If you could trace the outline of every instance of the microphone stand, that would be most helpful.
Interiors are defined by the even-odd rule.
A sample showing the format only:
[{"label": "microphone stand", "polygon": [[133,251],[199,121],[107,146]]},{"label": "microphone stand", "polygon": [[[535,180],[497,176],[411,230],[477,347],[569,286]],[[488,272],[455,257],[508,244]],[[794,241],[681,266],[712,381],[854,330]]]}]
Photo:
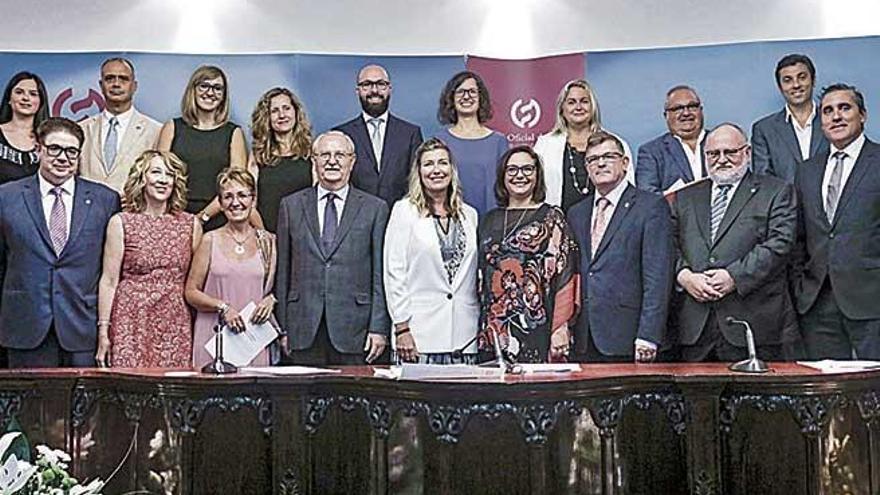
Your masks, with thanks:
[{"label": "microphone stand", "polygon": [[226,325],[225,317],[223,313],[218,313],[218,318],[217,323],[214,327],[215,337],[215,352],[213,361],[205,365],[201,370],[202,373],[218,375],[237,373],[239,368],[223,359],[223,329]]},{"label": "microphone stand", "polygon": [[496,366],[502,371],[502,374],[523,374],[523,368],[519,365],[506,359],[503,350],[501,349],[499,336],[498,332],[493,331],[493,346],[495,353],[495,361],[488,361],[479,365],[482,366],[490,366],[494,364]]},{"label": "microphone stand", "polygon": [[739,320],[729,316],[724,321],[729,325],[737,324],[745,326],[745,334],[749,358],[732,364],[729,367],[730,370],[738,372],[749,373],[764,373],[770,370],[764,361],[757,358],[753,332],[748,322],[743,320]]}]

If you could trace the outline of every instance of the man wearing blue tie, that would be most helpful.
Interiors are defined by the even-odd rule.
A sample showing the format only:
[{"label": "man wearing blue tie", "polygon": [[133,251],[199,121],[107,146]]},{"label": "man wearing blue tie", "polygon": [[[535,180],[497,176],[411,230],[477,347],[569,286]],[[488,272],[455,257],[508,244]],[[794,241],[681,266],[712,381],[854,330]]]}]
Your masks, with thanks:
[{"label": "man wearing blue tie", "polygon": [[10,368],[71,366],[78,367],[94,366],[97,331],[97,285],[101,272],[102,250],[107,223],[120,206],[119,196],[108,187],[75,177],[84,138],[79,125],[65,118],[49,118],[37,128],[37,151],[41,160],[37,174],[0,186],[0,345],[8,349]]}]

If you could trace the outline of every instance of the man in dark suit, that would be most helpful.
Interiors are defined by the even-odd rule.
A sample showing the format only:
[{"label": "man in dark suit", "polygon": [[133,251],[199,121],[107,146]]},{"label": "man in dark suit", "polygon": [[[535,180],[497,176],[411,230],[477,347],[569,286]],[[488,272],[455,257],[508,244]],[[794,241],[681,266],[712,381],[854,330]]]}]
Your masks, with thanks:
[{"label": "man in dark suit", "polygon": [[281,328],[288,332],[291,361],[296,364],[314,365],[370,363],[383,353],[391,325],[386,309],[383,282],[383,244],[388,212],[385,202],[349,185],[349,179],[355,160],[355,148],[349,137],[338,131],[330,131],[317,137],[313,144],[312,160],[318,179],[317,185],[285,197],[280,206],[277,237],[278,257],[275,290],[277,295],[276,316]]},{"label": "man in dark suit", "polygon": [[363,112],[353,119],[335,128],[350,136],[354,143],[357,155],[351,180],[353,186],[385,200],[390,208],[408,192],[408,178],[415,150],[423,142],[420,128],[391,114],[388,109],[391,97],[392,88],[389,76],[384,68],[378,65],[368,65],[359,71],[356,89]]},{"label": "man in dark suit", "polygon": [[668,90],[664,110],[664,116],[667,124],[668,132],[640,146],[638,152],[635,172],[636,184],[640,189],[662,193],[706,176],[702,153],[702,145],[705,137],[703,111],[699,97],[694,89],[681,84]]},{"label": "man in dark suit", "polygon": [[811,359],[850,359],[854,354],[860,359],[880,360],[880,304],[876,303],[880,290],[880,227],[880,146],[866,138],[863,131],[866,113],[863,95],[854,87],[844,84],[835,84],[823,89],[819,106],[822,129],[831,146],[797,169],[795,185],[801,202],[799,213],[798,248],[794,272],[798,311],[808,355]]},{"label": "man in dark suit", "polygon": [[725,122],[707,134],[705,153],[710,179],[678,191],[673,208],[673,222],[678,259],[676,269],[678,283],[686,292],[678,317],[682,360],[688,361],[733,361],[745,358],[747,354],[743,328],[725,323],[727,317],[748,320],[753,328],[759,358],[778,361],[782,356],[782,334],[797,322],[784,274],[795,239],[796,205],[792,186],[775,177],[754,174],[749,171],[750,149],[745,133],[736,125]]},{"label": "man in dark suit", "polygon": [[580,261],[583,299],[581,312],[575,330],[575,361],[652,361],[663,342],[669,298],[672,285],[673,249],[669,206],[661,196],[636,189],[625,180],[628,162],[619,138],[604,132],[596,132],[588,140],[585,158],[588,173],[596,190],[568,211],[568,220],[580,246]]},{"label": "man in dark suit", "polygon": [[777,63],[775,75],[778,87],[786,103],[782,110],[761,119],[754,124],[752,131],[753,169],[756,173],[776,176],[793,184],[797,167],[806,160],[827,148],[827,143],[821,130],[819,115],[812,100],[815,78],[815,68],[811,60],[804,55],[792,54],[784,57]]},{"label": "man in dark suit", "polygon": [[0,186],[0,283],[2,290],[0,301],[0,344],[8,348],[10,368],[70,366],[79,367],[94,366],[97,340],[97,285],[101,273],[102,251],[107,223],[120,206],[118,194],[105,186],[75,177],[84,139],[83,132],[77,124],[65,118],[49,118],[37,128],[37,149],[40,159],[39,171],[34,175]]}]

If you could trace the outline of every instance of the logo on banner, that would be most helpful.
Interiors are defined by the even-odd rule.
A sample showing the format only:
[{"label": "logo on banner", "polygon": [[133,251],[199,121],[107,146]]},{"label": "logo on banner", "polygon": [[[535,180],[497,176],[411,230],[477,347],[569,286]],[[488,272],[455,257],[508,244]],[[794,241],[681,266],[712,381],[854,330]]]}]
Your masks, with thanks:
[{"label": "logo on banner", "polygon": [[78,122],[83,120],[94,114],[101,112],[105,107],[105,103],[101,94],[97,91],[90,88],[86,96],[79,99],[74,99],[74,93],[73,88],[67,88],[59,92],[52,104],[51,111],[51,115],[57,117],[62,116]]},{"label": "logo on banner", "polygon": [[513,102],[510,108],[510,118],[513,123],[521,129],[529,129],[534,127],[539,123],[541,116],[541,107],[537,100],[531,98],[525,102],[520,98]]}]

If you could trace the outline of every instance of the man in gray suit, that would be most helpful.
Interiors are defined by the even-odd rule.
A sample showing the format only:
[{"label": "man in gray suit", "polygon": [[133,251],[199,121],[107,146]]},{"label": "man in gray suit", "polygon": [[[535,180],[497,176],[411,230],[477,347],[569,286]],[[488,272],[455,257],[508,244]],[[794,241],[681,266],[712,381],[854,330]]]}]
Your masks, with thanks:
[{"label": "man in gray suit", "polygon": [[350,137],[339,131],[329,131],[317,137],[313,143],[311,159],[318,179],[317,185],[285,197],[281,202],[278,220],[278,263],[275,288],[278,301],[275,310],[280,327],[287,332],[291,363],[307,365],[353,365],[373,362],[385,349],[391,324],[386,308],[383,284],[383,243],[389,208],[384,201],[348,185],[355,158],[355,149]]},{"label": "man in gray suit", "polygon": [[753,169],[756,173],[772,175],[782,179],[789,183],[793,183],[798,166],[821,151],[827,149],[828,144],[822,132],[818,113],[812,99],[815,80],[815,68],[811,60],[804,55],[791,54],[782,58],[777,64],[775,75],[778,87],[785,101],[785,105],[782,110],[762,118],[754,124],[752,132],[753,162]]},{"label": "man in gray suit", "polygon": [[782,357],[782,333],[797,324],[795,313],[784,275],[789,255],[794,245],[797,216],[793,186],[777,178],[749,173],[750,149],[746,135],[738,126],[726,122],[708,133],[705,145],[705,156],[710,179],[678,191],[673,209],[674,238],[678,252],[677,281],[687,293],[679,312],[681,354],[684,361],[734,361],[747,357],[743,328],[726,324],[726,317],[748,320],[753,326],[759,357],[775,361]]},{"label": "man in gray suit", "polygon": [[85,135],[79,172],[81,176],[107,185],[121,194],[130,169],[135,161],[144,151],[155,148],[161,127],[160,123],[138,111],[133,104],[133,98],[137,88],[134,67],[127,59],[116,57],[105,60],[101,66],[101,78],[99,83],[105,102],[105,110],[79,123]]}]

